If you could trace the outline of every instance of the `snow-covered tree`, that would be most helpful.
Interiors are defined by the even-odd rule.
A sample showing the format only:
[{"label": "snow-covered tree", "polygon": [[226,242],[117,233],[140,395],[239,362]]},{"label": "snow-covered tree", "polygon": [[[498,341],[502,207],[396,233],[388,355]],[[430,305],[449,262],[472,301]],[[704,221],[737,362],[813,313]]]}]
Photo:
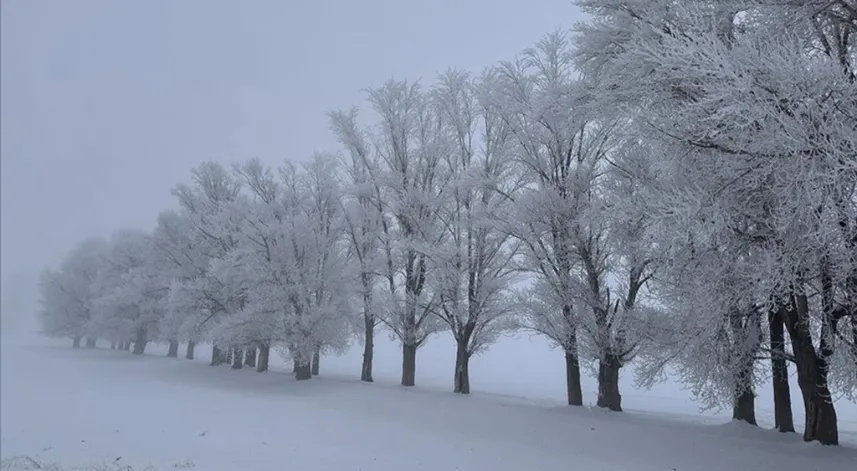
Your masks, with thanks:
[{"label": "snow-covered tree", "polygon": [[358,267],[360,283],[360,300],[362,308],[362,330],[360,334],[364,347],[361,371],[361,381],[373,382],[372,368],[373,364],[375,331],[380,322],[377,312],[377,297],[375,293],[383,261],[380,249],[383,235],[390,233],[381,194],[379,154],[373,152],[367,136],[357,123],[358,113],[356,107],[349,110],[338,110],[328,113],[330,127],[348,157],[343,159],[343,166],[345,183],[342,196],[344,229],[352,260]]},{"label": "snow-covered tree", "polygon": [[512,205],[507,193],[514,191],[517,181],[511,171],[509,130],[490,100],[479,95],[494,79],[489,71],[476,81],[465,72],[450,70],[441,76],[438,84],[433,90],[433,97],[453,147],[445,156],[445,166],[451,177],[444,192],[443,203],[439,211],[440,227],[443,233],[442,242],[433,253],[432,266],[436,273],[433,279],[433,289],[439,298],[436,312],[449,329],[457,345],[453,391],[466,394],[470,392],[469,362],[471,357],[487,348],[504,331],[512,327],[509,289],[516,271],[513,261],[516,243],[498,224]]},{"label": "snow-covered tree", "polygon": [[95,338],[91,323],[94,310],[94,301],[98,295],[97,290],[98,275],[104,264],[108,246],[104,239],[93,237],[83,241],[72,249],[62,262],[58,270],[45,269],[41,274],[39,280],[39,290],[41,307],[39,316],[43,331],[50,336],[61,337],[72,337],[74,347],[79,347],[82,337],[87,336],[89,346],[94,346]]},{"label": "snow-covered tree", "polygon": [[[595,19],[580,29],[579,58],[586,73],[609,78],[602,87],[601,106],[623,109],[638,127],[640,137],[657,142],[663,154],[658,165],[662,182],[653,186],[650,213],[661,234],[659,242],[665,253],[664,285],[668,287],[674,325],[698,326],[677,334],[687,349],[698,348],[700,339],[728,346],[727,354],[711,356],[700,351],[683,359],[683,366],[699,373],[716,360],[718,368],[690,376],[690,382],[737,386],[729,396],[736,406],[748,399],[747,390],[755,380],[744,358],[758,348],[758,310],[785,324],[806,408],[805,439],[834,445],[839,439],[829,385],[836,384],[850,394],[855,390],[853,337],[845,328],[857,311],[854,301],[855,240],[854,193],[857,171],[854,155],[857,148],[857,107],[853,63],[855,11],[853,2],[697,1],[688,2],[620,0],[578,1]],[[721,378],[709,382],[713,370]]]},{"label": "snow-covered tree", "polygon": [[411,386],[415,385],[416,351],[430,335],[441,328],[441,323],[434,314],[440,298],[431,289],[431,257],[444,235],[439,225],[439,214],[448,173],[444,168],[445,157],[451,150],[441,118],[426,93],[415,83],[391,80],[380,87],[369,90],[369,102],[380,119],[374,141],[374,147],[380,158],[381,166],[379,177],[384,212],[382,224],[381,245],[384,259],[381,271],[385,288],[378,293],[378,316],[400,341],[403,349],[402,385]]}]

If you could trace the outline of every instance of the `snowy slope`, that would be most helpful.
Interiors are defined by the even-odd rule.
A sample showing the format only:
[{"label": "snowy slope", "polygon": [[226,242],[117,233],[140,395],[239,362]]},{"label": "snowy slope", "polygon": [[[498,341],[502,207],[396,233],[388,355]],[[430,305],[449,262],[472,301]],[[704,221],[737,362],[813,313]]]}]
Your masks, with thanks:
[{"label": "snowy slope", "polygon": [[[540,400],[485,394],[463,397],[422,388],[408,390],[387,384],[365,384],[334,374],[309,382],[296,382],[284,373],[274,371],[267,374],[208,367],[202,360],[194,362],[151,356],[138,357],[109,350],[71,350],[67,342],[15,341],[4,335],[0,383],[2,456],[28,455],[70,466],[114,462],[140,469],[150,465],[159,470],[185,468],[204,470],[493,470],[734,470],[853,470],[857,461],[857,448],[828,448],[798,442],[799,438],[733,424],[707,426],[687,421],[666,420],[655,415],[607,413],[590,409],[568,409],[547,398]],[[330,359],[328,370],[338,370],[340,360]]]}]

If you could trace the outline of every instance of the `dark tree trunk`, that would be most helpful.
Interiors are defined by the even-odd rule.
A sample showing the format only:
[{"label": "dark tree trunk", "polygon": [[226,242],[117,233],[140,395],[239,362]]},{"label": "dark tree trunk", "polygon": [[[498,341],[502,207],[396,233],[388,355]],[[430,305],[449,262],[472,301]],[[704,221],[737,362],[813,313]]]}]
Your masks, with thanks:
[{"label": "dark tree trunk", "polygon": [[124,351],[131,351],[131,347],[132,341],[129,340],[124,343],[123,348]]},{"label": "dark tree trunk", "polygon": [[242,369],[244,362],[244,352],[242,348],[232,347],[232,364],[231,369]]},{"label": "dark tree trunk", "polygon": [[86,339],[86,347],[89,348],[95,348],[97,344],[97,340],[94,338],[90,337]]},{"label": "dark tree trunk", "polygon": [[270,345],[266,342],[262,342],[259,346],[259,350],[258,361],[256,365],[256,372],[264,372],[268,370],[268,365],[270,349]]},{"label": "dark tree trunk", "polygon": [[117,349],[124,352],[126,343],[124,342],[119,342],[117,346]]},{"label": "dark tree trunk", "polygon": [[619,389],[619,376],[622,365],[620,358],[612,354],[607,354],[606,358],[599,361],[598,384],[598,393],[597,406],[601,408],[606,408],[612,411],[622,411],[621,402],[621,395]]},{"label": "dark tree trunk", "polygon": [[320,346],[316,346],[315,350],[314,350],[312,359],[311,368],[311,375],[315,376],[319,375],[320,361]]},{"label": "dark tree trunk", "polygon": [[114,340],[113,342],[112,340],[110,348],[111,350],[115,350],[117,348],[117,344]]},{"label": "dark tree trunk", "polygon": [[295,360],[295,365],[294,372],[296,380],[307,380],[312,378],[312,374],[311,369],[312,369],[311,362],[303,359]]},{"label": "dark tree trunk", "polygon": [[295,374],[296,374],[299,367],[298,362],[296,359],[293,359],[292,364],[292,373]]},{"label": "dark tree trunk", "polygon": [[574,406],[583,406],[583,400],[580,369],[578,357],[576,351],[566,351],[565,354],[566,370],[567,394],[568,404]]},{"label": "dark tree trunk", "polygon": [[178,354],[179,345],[178,341],[175,340],[171,340],[169,344],[169,348],[168,350],[167,357],[177,358]]},{"label": "dark tree trunk", "polygon": [[247,348],[245,355],[245,365],[249,367],[255,368],[256,364],[257,350],[255,346],[252,346]]},{"label": "dark tree trunk", "polygon": [[144,353],[147,342],[146,337],[146,332],[144,328],[139,328],[136,333],[133,354],[137,355],[141,355]]},{"label": "dark tree trunk", "polygon": [[372,313],[371,308],[371,295],[369,278],[369,274],[363,273],[361,277],[364,289],[364,348],[361,372],[361,381],[368,382],[373,382],[373,373],[374,337],[375,317]]},{"label": "dark tree trunk", "polygon": [[80,348],[80,346],[82,338],[78,336],[77,337],[73,337],[73,348]]},{"label": "dark tree trunk", "polygon": [[194,360],[195,356],[195,342],[193,341],[189,341],[187,345],[185,358],[189,360]]},{"label": "dark tree trunk", "polygon": [[785,348],[784,323],[784,317],[783,306],[779,309],[771,312],[769,318],[773,394],[775,413],[775,428],[780,432],[795,432],[791,403],[789,379]]},{"label": "dark tree trunk", "polygon": [[214,344],[212,347],[212,355],[210,365],[213,366],[218,366],[226,363],[227,359],[227,352]]},{"label": "dark tree trunk", "polygon": [[751,373],[742,372],[739,377],[734,394],[733,403],[733,420],[738,420],[746,422],[752,425],[757,425],[755,414],[755,394],[752,386],[746,379]]},{"label": "dark tree trunk", "polygon": [[468,340],[456,340],[456,359],[454,381],[454,393],[469,394],[470,392],[469,369],[469,362],[471,355],[467,348]]},{"label": "dark tree trunk", "polygon": [[403,344],[403,353],[402,369],[401,386],[415,386],[416,360],[417,346],[415,345]]},{"label": "dark tree trunk", "polygon": [[804,441],[818,441],[825,445],[838,445],[838,430],[837,417],[828,386],[826,358],[819,356],[816,352],[808,326],[809,322],[807,300],[805,295],[796,295],[793,304],[787,312],[785,322],[791,341],[797,367],[798,380],[805,406],[805,428],[803,436]]}]

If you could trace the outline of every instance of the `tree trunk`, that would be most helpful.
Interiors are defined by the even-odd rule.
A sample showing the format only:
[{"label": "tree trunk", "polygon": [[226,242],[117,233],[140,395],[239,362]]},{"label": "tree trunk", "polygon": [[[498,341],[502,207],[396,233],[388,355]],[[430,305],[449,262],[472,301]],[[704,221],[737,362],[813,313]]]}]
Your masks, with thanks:
[{"label": "tree trunk", "polygon": [[75,337],[73,337],[73,348],[80,348],[81,340],[82,340],[81,337],[77,336]]},{"label": "tree trunk", "polygon": [[319,375],[320,367],[320,346],[316,346],[315,350],[314,350],[312,359],[311,368],[311,375],[315,376]]},{"label": "tree trunk", "polygon": [[212,355],[210,365],[213,366],[217,366],[226,363],[226,359],[227,355],[225,351],[214,344],[212,347]]},{"label": "tree trunk", "polygon": [[177,358],[178,354],[179,343],[175,340],[171,340],[169,344],[169,351],[168,349],[167,357]]},{"label": "tree trunk", "polygon": [[788,369],[788,365],[785,354],[784,318],[783,307],[770,313],[769,320],[773,394],[775,413],[775,428],[780,432],[795,432],[791,403]]},{"label": "tree trunk", "polygon": [[125,349],[125,342],[119,342],[117,346],[117,349],[121,351],[124,351]]},{"label": "tree trunk", "polygon": [[456,341],[456,359],[454,381],[454,393],[470,394],[469,369],[469,362],[471,355],[467,348],[468,341],[460,339]]},{"label": "tree trunk", "polygon": [[249,367],[255,368],[256,366],[257,348],[254,346],[252,346],[247,348],[245,355],[245,365]]},{"label": "tree trunk", "polygon": [[230,350],[232,350],[232,364],[231,368],[235,370],[242,369],[244,362],[244,354],[243,349],[234,347]]},{"label": "tree trunk", "polygon": [[115,350],[117,348],[117,344],[114,340],[113,342],[112,340],[110,348],[111,350]]},{"label": "tree trunk", "polygon": [[576,351],[566,351],[565,354],[566,370],[567,394],[568,404],[574,406],[583,406],[583,400],[580,369]]},{"label": "tree trunk", "polygon": [[295,380],[307,380],[312,378],[312,368],[311,361],[307,360],[303,358],[295,359],[294,368]]},{"label": "tree trunk", "polygon": [[361,372],[361,381],[368,382],[373,382],[373,373],[374,337],[375,317],[372,313],[371,308],[371,295],[369,278],[369,274],[363,273],[361,276],[364,289],[364,348]]},{"label": "tree trunk", "polygon": [[195,356],[195,342],[193,341],[189,341],[187,345],[185,358],[189,360],[194,360]]},{"label": "tree trunk", "polygon": [[757,425],[755,414],[755,395],[752,384],[749,384],[748,377],[753,373],[740,372],[734,393],[733,404],[733,420],[737,420],[744,421],[752,425]]},{"label": "tree trunk", "polygon": [[270,346],[267,342],[262,342],[259,346],[259,351],[258,360],[256,366],[256,372],[264,372],[268,370],[268,362],[269,358]]},{"label": "tree trunk", "polygon": [[403,342],[403,356],[402,369],[401,386],[414,386],[415,384],[416,360],[417,346],[405,344]]},{"label": "tree trunk", "polygon": [[124,351],[131,351],[131,343],[133,343],[129,340],[124,343],[123,348]]},{"label": "tree trunk", "polygon": [[838,432],[837,417],[828,386],[826,366],[826,359],[819,357],[812,342],[812,338],[808,326],[809,322],[807,300],[805,295],[796,295],[793,304],[787,312],[785,322],[791,341],[797,367],[798,380],[805,406],[805,428],[803,436],[804,441],[818,441],[825,445],[838,445]]},{"label": "tree trunk", "polygon": [[146,338],[146,332],[144,328],[139,328],[136,332],[133,354],[137,355],[141,355],[144,353],[147,341]]},{"label": "tree trunk", "polygon": [[89,348],[95,348],[97,344],[97,340],[95,338],[89,337],[86,340],[86,347]]},{"label": "tree trunk", "polygon": [[619,358],[615,355],[611,354],[607,354],[605,359],[599,360],[598,385],[598,393],[597,406],[601,408],[607,408],[612,411],[622,412],[621,401],[621,395],[619,389],[619,376],[622,364]]}]

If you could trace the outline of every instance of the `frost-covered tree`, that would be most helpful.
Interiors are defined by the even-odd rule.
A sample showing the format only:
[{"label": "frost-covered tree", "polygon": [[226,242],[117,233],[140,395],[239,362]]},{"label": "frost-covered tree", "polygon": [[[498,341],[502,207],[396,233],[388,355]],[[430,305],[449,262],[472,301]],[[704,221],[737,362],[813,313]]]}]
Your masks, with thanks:
[{"label": "frost-covered tree", "polygon": [[489,99],[480,94],[494,79],[489,71],[476,81],[463,71],[451,70],[442,75],[432,94],[453,147],[445,156],[445,166],[451,177],[447,184],[439,213],[442,242],[433,252],[432,266],[436,273],[433,279],[433,289],[439,297],[436,313],[447,326],[456,343],[456,360],[454,372],[454,392],[466,394],[470,392],[469,362],[471,357],[487,348],[504,331],[511,327],[512,307],[509,290],[515,273],[514,258],[517,244],[501,226],[500,222],[512,205],[507,195],[514,191],[517,180],[511,170],[509,129]]},{"label": "frost-covered tree", "polygon": [[[853,329],[855,250],[854,190],[857,174],[855,159],[857,103],[853,65],[854,2],[695,1],[678,3],[669,1],[604,0],[579,2],[595,19],[580,29],[579,57],[586,72],[610,78],[602,88],[602,104],[624,110],[639,128],[640,136],[658,142],[664,152],[658,167],[664,181],[652,187],[651,214],[661,233],[659,243],[672,263],[665,265],[664,280],[670,287],[673,325],[705,326],[705,336],[694,338],[695,328],[677,334],[689,349],[697,348],[702,337],[740,351],[722,355],[689,354],[682,362],[698,374],[716,360],[719,378],[712,382],[711,375],[691,375],[690,382],[737,386],[729,397],[736,407],[748,398],[746,390],[756,380],[746,373],[752,369],[743,358],[758,347],[756,311],[778,313],[787,331],[806,410],[805,439],[830,444],[839,442],[830,388],[833,383],[853,395],[856,362],[848,322]],[[710,302],[704,311],[692,308]]]},{"label": "frost-covered tree", "polygon": [[439,298],[431,289],[431,255],[444,236],[439,226],[439,213],[448,174],[444,168],[444,159],[450,148],[441,118],[426,93],[415,83],[391,80],[380,87],[369,90],[369,102],[380,119],[374,139],[374,146],[381,164],[379,179],[384,212],[382,224],[381,245],[384,258],[381,271],[385,288],[378,292],[378,316],[402,344],[402,385],[411,386],[415,384],[416,360],[417,350],[431,334],[439,330],[441,323],[434,314]]},{"label": "frost-covered tree", "polygon": [[[177,279],[170,292],[169,307],[170,312],[187,316],[184,323],[191,340],[210,340],[209,335],[216,324],[240,309],[243,295],[243,286],[224,283],[209,272],[212,265],[223,261],[236,244],[234,235],[241,215],[230,206],[238,197],[241,191],[240,182],[235,179],[234,175],[217,162],[207,162],[192,170],[192,184],[180,184],[173,191],[180,205],[182,216],[190,227],[191,250],[199,252],[190,256],[207,269],[197,276]],[[218,341],[212,345],[212,365],[225,364],[230,345],[225,345]]]},{"label": "frost-covered tree", "polygon": [[360,380],[368,382],[373,382],[372,369],[373,365],[375,332],[380,322],[377,311],[377,298],[376,294],[378,279],[382,269],[382,254],[380,250],[383,235],[389,232],[381,191],[379,154],[373,152],[367,136],[357,123],[358,113],[356,107],[349,110],[338,110],[328,113],[330,126],[348,158],[343,159],[343,170],[345,183],[342,196],[344,229],[352,261],[358,268],[360,283],[360,300],[362,308],[362,329],[360,333],[364,346]]},{"label": "frost-covered tree", "polygon": [[87,335],[89,346],[94,346],[94,332],[91,324],[94,310],[94,301],[98,295],[98,275],[104,264],[108,246],[107,242],[101,238],[92,237],[85,240],[73,248],[61,263],[57,270],[45,269],[41,274],[39,280],[40,309],[39,317],[43,332],[53,337],[72,337],[74,347],[79,347],[82,338]]}]

